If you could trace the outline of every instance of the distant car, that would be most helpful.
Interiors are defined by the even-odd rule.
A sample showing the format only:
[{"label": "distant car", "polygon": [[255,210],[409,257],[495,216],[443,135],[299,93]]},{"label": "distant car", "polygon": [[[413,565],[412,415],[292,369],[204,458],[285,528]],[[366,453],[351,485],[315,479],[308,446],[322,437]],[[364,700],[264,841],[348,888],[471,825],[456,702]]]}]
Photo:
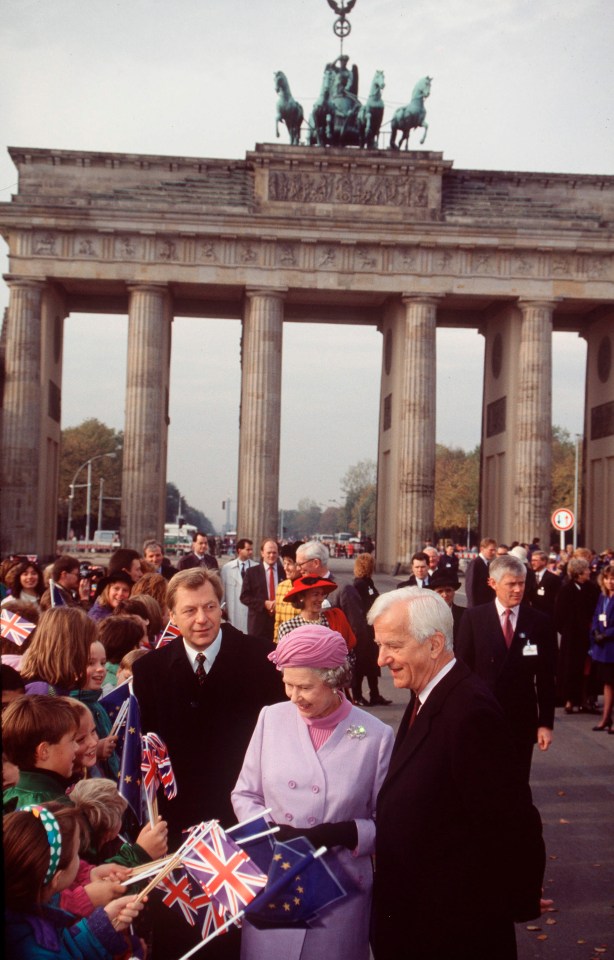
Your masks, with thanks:
[{"label": "distant car", "polygon": [[120,547],[119,531],[110,530],[97,530],[95,532],[92,544],[92,552],[112,552]]}]

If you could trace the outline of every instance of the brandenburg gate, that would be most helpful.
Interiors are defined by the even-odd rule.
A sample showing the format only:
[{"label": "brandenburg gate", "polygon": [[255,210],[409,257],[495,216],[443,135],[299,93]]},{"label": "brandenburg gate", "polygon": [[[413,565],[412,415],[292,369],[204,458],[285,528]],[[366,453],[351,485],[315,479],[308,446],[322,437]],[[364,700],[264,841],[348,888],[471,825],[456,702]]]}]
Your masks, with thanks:
[{"label": "brandenburg gate", "polygon": [[[482,533],[506,540],[550,539],[552,331],[574,331],[588,342],[584,410],[584,542],[599,549],[614,543],[614,177],[460,170],[438,153],[262,145],[236,160],[13,148],[10,152],[19,174],[18,193],[0,208],[0,229],[8,244],[10,303],[3,328],[1,552],[52,553],[55,542],[60,447],[63,322],[71,311],[128,315],[128,352],[122,498],[122,543],[137,548],[146,536],[162,536],[164,518],[172,316],[243,319],[238,510],[238,533],[255,538],[277,530],[283,323],[314,322],[375,325],[382,335],[381,397],[379,419],[377,553],[380,570],[406,565],[413,550],[434,531],[436,327],[469,327],[483,336],[484,356],[480,525]],[[208,412],[194,409],[194,437],[206,435]],[[331,442],[346,425],[333,421],[327,433]],[[458,416],[463,417],[462,373],[459,369]]]}]

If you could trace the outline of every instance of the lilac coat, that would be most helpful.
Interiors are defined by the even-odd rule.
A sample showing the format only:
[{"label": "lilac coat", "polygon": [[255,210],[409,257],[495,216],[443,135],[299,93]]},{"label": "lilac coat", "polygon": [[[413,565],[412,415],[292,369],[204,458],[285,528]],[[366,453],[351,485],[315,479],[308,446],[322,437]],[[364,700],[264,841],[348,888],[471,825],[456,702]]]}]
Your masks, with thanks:
[{"label": "lilac coat", "polygon": [[[287,960],[368,960],[372,873],[371,855],[374,851],[376,798],[387,771],[394,739],[392,728],[354,706],[348,717],[338,725],[326,743],[316,753],[306,726],[293,703],[287,702],[264,708],[261,712],[232,796],[233,806],[239,821],[271,807],[270,820],[295,827],[308,827],[318,823],[355,820],[358,832],[358,845],[354,851],[335,847],[334,854],[362,892],[347,898],[332,909],[330,915],[322,919],[323,925],[309,930],[257,930],[248,923],[243,927],[241,960],[267,960],[282,956]],[[349,729],[363,726],[367,734],[361,739],[350,735]]]}]

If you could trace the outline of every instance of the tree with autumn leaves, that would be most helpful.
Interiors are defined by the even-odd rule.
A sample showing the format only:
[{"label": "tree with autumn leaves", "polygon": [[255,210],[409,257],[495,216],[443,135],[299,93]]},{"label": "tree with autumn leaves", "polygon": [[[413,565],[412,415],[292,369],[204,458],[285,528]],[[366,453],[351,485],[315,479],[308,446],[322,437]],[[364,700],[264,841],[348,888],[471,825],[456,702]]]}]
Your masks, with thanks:
[{"label": "tree with autumn leaves", "polygon": [[[57,537],[61,540],[66,537],[71,484],[75,479],[71,515],[71,527],[77,537],[84,537],[86,525],[87,471],[85,464],[92,458],[92,476],[90,530],[92,534],[97,529],[100,491],[102,481],[102,529],[119,530],[121,513],[121,489],[123,446],[123,433],[112,429],[94,418],[90,418],[77,426],[62,431],[60,465],[58,519]],[[185,522],[196,525],[203,533],[214,534],[214,527],[202,511],[188,505],[174,484],[167,482],[166,522],[175,522],[179,503]]]}]

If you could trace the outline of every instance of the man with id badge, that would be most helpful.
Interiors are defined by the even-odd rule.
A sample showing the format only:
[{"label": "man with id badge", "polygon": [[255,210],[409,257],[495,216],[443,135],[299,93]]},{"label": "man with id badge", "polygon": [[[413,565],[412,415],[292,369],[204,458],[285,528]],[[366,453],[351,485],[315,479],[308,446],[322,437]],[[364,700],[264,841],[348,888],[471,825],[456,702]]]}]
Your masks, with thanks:
[{"label": "man with id badge", "polygon": [[493,602],[466,610],[461,622],[455,654],[486,682],[499,701],[508,720],[522,776],[528,781],[534,743],[543,751],[548,749],[552,740],[555,700],[556,641],[550,618],[521,602],[525,593],[526,568],[518,559],[509,555],[493,559],[489,569],[489,584],[496,593]]}]

